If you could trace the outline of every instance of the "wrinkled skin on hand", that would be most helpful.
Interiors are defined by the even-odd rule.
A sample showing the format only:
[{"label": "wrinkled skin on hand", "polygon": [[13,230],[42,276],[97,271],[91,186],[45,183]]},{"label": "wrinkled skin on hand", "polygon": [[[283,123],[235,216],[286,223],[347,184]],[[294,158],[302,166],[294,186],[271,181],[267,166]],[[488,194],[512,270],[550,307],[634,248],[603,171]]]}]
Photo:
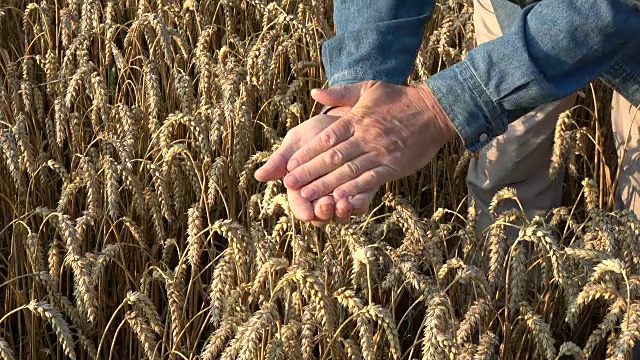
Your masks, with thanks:
[{"label": "wrinkled skin on hand", "polygon": [[[290,130],[285,137],[280,147],[275,151],[264,165],[255,172],[255,179],[263,182],[275,180],[284,177],[287,173],[287,163],[293,154],[329,126],[349,111],[350,107],[341,106],[334,109],[326,115],[318,115]],[[317,226],[335,220],[341,222],[346,222],[352,214],[364,213],[372,199],[375,192],[366,193],[355,196],[349,201],[342,201],[336,204],[332,195],[328,193],[311,201],[302,197],[299,190],[293,189],[287,189],[287,196],[292,213],[297,219],[307,222],[311,222]]]},{"label": "wrinkled skin on hand", "polygon": [[409,175],[430,162],[441,147],[458,135],[427,86],[423,84],[417,87],[398,86],[376,81],[369,81],[340,88],[316,91],[312,94],[316,100],[327,105],[355,104],[349,112],[323,130],[293,154],[286,165],[290,173],[285,176],[284,183],[287,188],[296,191],[305,199],[313,201],[331,193],[338,202],[360,194],[374,192],[383,184]]}]

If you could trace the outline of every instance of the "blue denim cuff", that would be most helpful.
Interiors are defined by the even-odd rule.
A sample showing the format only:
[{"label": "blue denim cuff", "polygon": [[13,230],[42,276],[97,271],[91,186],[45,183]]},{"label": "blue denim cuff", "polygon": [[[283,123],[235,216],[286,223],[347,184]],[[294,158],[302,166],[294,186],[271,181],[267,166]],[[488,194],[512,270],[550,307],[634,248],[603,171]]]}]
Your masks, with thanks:
[{"label": "blue denim cuff", "polygon": [[508,125],[508,113],[492,100],[467,63],[461,62],[438,73],[429,78],[426,83],[450,120],[462,139],[466,149],[472,152],[477,152],[494,138],[506,132]]},{"label": "blue denim cuff", "polygon": [[356,69],[349,69],[333,74],[329,80],[329,86],[330,88],[358,83],[364,81],[374,80],[381,81],[391,84],[398,85],[407,85],[407,76],[402,75],[398,76],[393,76],[394,74],[388,71],[386,73],[379,71]]},{"label": "blue denim cuff", "polygon": [[397,76],[391,71],[384,72],[382,71],[377,71],[373,69],[349,69],[333,74],[329,80],[329,87],[332,88],[372,80],[380,81],[397,85],[406,85],[408,77],[403,74]]}]

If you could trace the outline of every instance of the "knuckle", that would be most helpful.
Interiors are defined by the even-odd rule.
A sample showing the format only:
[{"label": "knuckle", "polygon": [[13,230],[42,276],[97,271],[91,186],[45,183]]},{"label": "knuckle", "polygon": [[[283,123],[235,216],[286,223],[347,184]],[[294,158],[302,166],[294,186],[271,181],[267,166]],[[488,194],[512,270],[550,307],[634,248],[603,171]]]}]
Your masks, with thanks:
[{"label": "knuckle", "polygon": [[376,141],[376,142],[381,150],[386,153],[392,153],[403,147],[403,142],[397,137],[392,134],[385,134],[384,132],[380,132],[376,129],[375,134],[375,137],[380,140]]},{"label": "knuckle", "polygon": [[360,168],[358,164],[352,161],[345,163],[348,173],[352,176],[355,176],[359,174],[360,172]]},{"label": "knuckle", "polygon": [[305,166],[301,168],[300,171],[299,178],[298,176],[299,181],[305,182],[309,181],[313,179],[313,176],[311,168],[309,166]]},{"label": "knuckle", "polygon": [[383,130],[376,127],[372,127],[366,130],[366,137],[370,139],[375,139],[377,143],[379,141],[386,142],[389,137],[389,134],[385,133]]},{"label": "knuckle", "polygon": [[352,196],[359,193],[359,183],[356,181],[352,181],[341,189],[342,196],[345,197]]},{"label": "knuckle", "polygon": [[334,130],[328,130],[324,132],[323,133],[321,138],[322,144],[323,144],[327,146],[333,146],[337,141],[338,136]]},{"label": "knuckle", "polygon": [[311,153],[310,149],[306,146],[305,146],[301,148],[300,154],[301,154],[303,158],[308,158],[308,157]]},{"label": "knuckle", "polygon": [[387,148],[389,153],[393,153],[396,152],[403,147],[403,143],[398,139],[394,137],[387,140]]},{"label": "knuckle", "polygon": [[329,163],[336,165],[338,165],[342,163],[344,158],[344,154],[338,149],[333,148],[335,149],[330,150],[328,156]]},{"label": "knuckle", "polygon": [[373,183],[373,182],[377,181],[378,177],[378,174],[375,172],[377,171],[370,171],[365,175],[365,179],[369,182]]},{"label": "knuckle", "polygon": [[284,144],[285,144],[292,141],[297,138],[298,132],[299,131],[296,128],[289,130],[285,135],[282,142]]},{"label": "knuckle", "polygon": [[287,163],[289,159],[281,152],[280,152],[272,154],[272,157],[275,162],[278,163],[286,164]]}]

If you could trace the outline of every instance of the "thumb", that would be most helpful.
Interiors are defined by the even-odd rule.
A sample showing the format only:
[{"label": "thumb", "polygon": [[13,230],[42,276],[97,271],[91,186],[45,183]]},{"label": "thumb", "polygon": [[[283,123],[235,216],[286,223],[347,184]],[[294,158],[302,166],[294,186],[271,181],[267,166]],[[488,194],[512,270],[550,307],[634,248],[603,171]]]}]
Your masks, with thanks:
[{"label": "thumb", "polygon": [[284,177],[287,172],[287,164],[292,155],[295,153],[296,148],[288,144],[283,144],[270,156],[266,163],[255,172],[254,176],[258,181],[263,182],[272,181]]},{"label": "thumb", "polygon": [[324,105],[331,106],[344,106],[353,107],[359,99],[361,95],[361,91],[363,87],[362,82],[357,84],[346,85],[338,87],[326,89],[311,89],[311,97],[318,102]]}]

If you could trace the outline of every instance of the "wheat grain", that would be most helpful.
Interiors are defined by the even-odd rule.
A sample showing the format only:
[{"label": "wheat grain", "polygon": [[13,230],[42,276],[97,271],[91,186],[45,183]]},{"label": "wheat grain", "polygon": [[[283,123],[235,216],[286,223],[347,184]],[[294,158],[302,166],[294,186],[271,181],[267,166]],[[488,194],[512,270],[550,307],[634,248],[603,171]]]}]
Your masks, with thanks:
[{"label": "wheat grain", "polygon": [[230,293],[231,287],[236,282],[236,269],[232,260],[232,253],[228,248],[222,254],[213,274],[212,281],[209,292],[209,296],[211,303],[211,315],[210,320],[213,325],[217,327],[219,323],[222,309],[224,306],[225,297]]},{"label": "wheat grain", "polygon": [[[612,332],[622,318],[626,310],[626,300],[621,298],[620,298],[610,306],[608,311],[604,318],[597,328],[590,334],[584,347],[581,351],[582,353],[582,358],[590,358],[595,348],[600,341],[604,340],[608,333]],[[562,346],[559,352],[559,357],[562,353]]]},{"label": "wheat grain", "polygon": [[567,110],[559,115],[554,134],[554,142],[550,167],[549,172],[549,176],[553,179],[557,178],[563,166],[563,164],[566,160],[569,148],[565,134],[573,121],[571,117],[571,110]]},{"label": "wheat grain", "polygon": [[135,311],[139,314],[144,314],[150,325],[152,330],[156,332],[160,336],[163,332],[164,327],[162,324],[160,318],[154,305],[150,298],[145,294],[142,293],[129,291],[126,296],[126,301],[130,304],[134,306]]},{"label": "wheat grain", "polygon": [[449,322],[448,305],[449,301],[445,295],[441,294],[437,294],[430,298],[425,319],[423,335],[422,354],[423,359],[447,358],[451,354],[455,354],[454,343],[448,334],[446,334],[446,327]]},{"label": "wheat grain", "polygon": [[489,299],[483,298],[474,303],[467,311],[457,330],[456,339],[457,343],[461,345],[471,336],[474,330],[480,326],[491,310]]},{"label": "wheat grain", "polygon": [[265,360],[285,360],[285,354],[283,348],[283,344],[281,340],[277,338],[272,338],[269,342],[266,349],[266,353]]},{"label": "wheat grain", "polygon": [[578,360],[582,360],[586,359],[585,355],[582,351],[575,343],[571,342],[565,342],[560,346],[556,360],[559,360],[562,356],[566,355],[570,355],[574,357],[573,358]]},{"label": "wheat grain", "polygon": [[615,344],[615,348],[611,357],[618,360],[627,359],[630,357],[633,348],[640,338],[640,304],[635,303],[630,305],[622,321],[621,331],[620,335]]},{"label": "wheat grain", "polygon": [[395,323],[387,309],[386,309],[378,305],[373,305],[366,306],[363,310],[370,318],[381,326],[385,333],[388,342],[389,342],[391,354],[393,358],[398,359],[401,357],[401,349],[397,329]]},{"label": "wheat grain", "polygon": [[16,124],[12,130],[20,151],[20,163],[23,164],[23,168],[27,171],[30,176],[34,176],[37,170],[37,166],[30,140],[29,138],[27,126],[27,121],[25,116],[21,114],[18,118]]},{"label": "wheat grain", "polygon": [[[359,316],[357,319],[357,326],[360,338],[360,345],[363,358],[369,360],[375,358],[375,352],[373,338],[373,334],[374,332],[369,317],[365,316]],[[340,304],[346,307],[351,315],[356,315],[361,313],[364,309],[364,305],[361,299],[357,298],[352,289],[339,289],[334,295]]]},{"label": "wheat grain", "polygon": [[119,188],[118,168],[113,158],[106,156],[103,159],[103,170],[105,178],[104,182],[105,186],[105,192],[107,203],[107,211],[111,218],[116,219],[120,213],[120,201],[121,203]]},{"label": "wheat grain", "polygon": [[187,231],[188,235],[187,240],[187,259],[195,271],[199,268],[201,255],[204,250],[205,238],[203,233],[202,212],[202,208],[198,202],[192,206],[188,211],[188,222],[187,220],[188,227]]},{"label": "wheat grain", "polygon": [[488,331],[482,335],[480,339],[478,348],[476,352],[473,357],[474,360],[484,360],[493,359],[496,357],[495,350],[499,342],[497,336],[490,331]]},{"label": "wheat grain", "polygon": [[511,199],[517,201],[517,194],[515,189],[513,188],[506,187],[496,193],[492,199],[490,204],[488,208],[490,212],[493,216],[496,216],[498,208],[507,200]]},{"label": "wheat grain", "polygon": [[301,355],[303,359],[314,360],[315,358],[314,354],[315,344],[315,334],[317,325],[314,317],[314,313],[318,310],[317,305],[313,304],[309,304],[304,307],[302,314],[302,325],[300,337],[301,341]]},{"label": "wheat grain", "polygon": [[1,356],[3,360],[15,360],[14,353],[9,344],[1,337],[0,338],[0,358]]},{"label": "wheat grain", "polygon": [[125,318],[137,336],[144,349],[146,357],[151,360],[159,359],[157,352],[157,343],[151,330],[145,319],[136,312],[134,311],[128,311]]},{"label": "wheat grain", "polygon": [[256,357],[258,343],[262,335],[262,331],[273,324],[277,316],[275,307],[269,303],[264,303],[261,309],[255,313],[255,315],[242,325],[229,347],[221,354],[221,359],[252,359]]},{"label": "wheat grain", "polygon": [[184,285],[185,280],[186,264],[180,262],[174,271],[173,276],[169,278],[166,284],[167,295],[169,304],[169,308],[171,319],[172,334],[173,346],[179,348],[182,342],[181,333],[185,326],[184,321],[184,317],[183,306],[185,302]]},{"label": "wheat grain", "polygon": [[12,178],[15,187],[21,194],[24,190],[24,182],[22,173],[20,169],[20,162],[18,152],[18,148],[13,135],[6,130],[0,132],[0,147],[4,156],[6,165]]},{"label": "wheat grain", "polygon": [[534,340],[538,347],[536,351],[549,360],[555,360],[556,356],[556,351],[554,347],[554,342],[550,327],[547,323],[526,304],[522,303],[520,307],[520,310],[525,321],[530,330]]},{"label": "wheat grain", "polygon": [[220,324],[219,328],[214,331],[207,340],[200,355],[203,360],[213,360],[223,351],[228,339],[232,337],[237,327],[240,323],[240,319],[231,317]]},{"label": "wheat grain", "polygon": [[517,242],[513,245],[510,258],[509,259],[509,273],[507,277],[507,285],[509,305],[511,311],[516,311],[519,309],[519,305],[526,297],[527,284],[529,276],[527,271],[525,249]]},{"label": "wheat grain", "polygon": [[56,334],[59,342],[63,349],[66,356],[73,360],[77,358],[74,350],[73,339],[68,325],[58,310],[54,308],[46,302],[39,302],[32,300],[26,307],[35,314],[45,319],[50,323]]}]

